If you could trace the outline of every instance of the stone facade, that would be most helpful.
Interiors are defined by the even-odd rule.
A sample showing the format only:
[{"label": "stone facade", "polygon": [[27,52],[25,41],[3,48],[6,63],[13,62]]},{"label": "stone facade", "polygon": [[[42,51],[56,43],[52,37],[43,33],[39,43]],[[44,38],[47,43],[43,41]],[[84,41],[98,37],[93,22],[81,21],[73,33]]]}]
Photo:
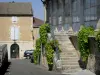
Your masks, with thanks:
[{"label": "stone facade", "polygon": [[100,6],[99,8],[100,3],[99,0],[45,0],[47,1],[46,5],[47,3],[46,7],[47,11],[47,20],[50,24],[51,25],[52,33],[53,34],[60,32],[64,32],[64,33],[68,32],[68,31],[70,27],[74,30],[71,30],[75,32],[74,33],[79,31],[81,25],[89,26],[93,26],[95,28],[93,29],[99,28],[100,25],[99,20],[100,15],[99,14],[100,10],[99,12],[100,8],[99,10]]},{"label": "stone facade", "polygon": [[[90,54],[88,58],[87,66],[86,67],[89,70],[97,75],[100,75],[100,52],[98,51],[98,46],[97,46],[97,43],[95,39],[95,37],[90,37],[88,38],[89,39],[89,49],[90,49]],[[78,50],[78,43],[77,42],[79,41],[77,40],[77,36],[71,36],[70,38],[71,38],[71,41],[76,49]],[[81,56],[79,55],[79,56]],[[80,54],[80,53],[79,53]]]},{"label": "stone facade", "polygon": [[23,59],[21,58],[23,58],[24,51],[27,50],[33,49],[33,45],[32,36],[31,27],[33,24],[33,17],[28,16],[24,17],[26,16],[23,17],[23,16],[18,17],[20,16],[16,16],[18,20],[17,23],[13,24],[15,23],[12,23],[12,18],[13,16],[9,17],[0,17],[0,26],[1,24],[0,29],[0,36],[3,36],[1,37],[0,38],[0,44],[7,44],[8,50],[8,56],[10,60],[11,56],[11,52],[10,48],[11,46],[14,42],[11,38],[11,26],[15,25],[19,27],[19,38],[20,39],[16,40],[16,42],[19,46],[19,58]]},{"label": "stone facade", "polygon": [[98,49],[97,43],[95,39],[95,37],[89,37],[89,45],[91,53],[88,58],[88,60],[87,69],[88,69],[93,72],[97,74],[95,75],[100,75],[100,53]]},{"label": "stone facade", "polygon": [[33,17],[32,4],[28,2],[24,3],[26,2],[0,2],[0,7],[3,7],[1,8],[0,9],[0,44],[7,44],[8,54],[9,59],[14,58],[20,58],[20,59],[24,58],[24,54],[25,50],[29,50],[33,49],[33,45],[32,32],[33,28],[32,30],[33,22]]}]

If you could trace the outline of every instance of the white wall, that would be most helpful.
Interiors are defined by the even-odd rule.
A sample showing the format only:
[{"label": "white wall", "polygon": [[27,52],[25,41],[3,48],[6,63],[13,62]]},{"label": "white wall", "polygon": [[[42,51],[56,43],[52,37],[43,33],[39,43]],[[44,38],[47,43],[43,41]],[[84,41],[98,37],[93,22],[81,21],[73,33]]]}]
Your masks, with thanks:
[{"label": "white wall", "polygon": [[[25,50],[28,50],[33,49],[33,42],[31,41],[18,41],[17,43],[19,46],[19,59],[23,59],[24,57],[23,58]],[[15,42],[11,41],[0,41],[0,44],[7,44],[8,55],[8,59],[11,59],[10,56],[11,58],[10,54],[11,56],[10,51],[11,53],[10,49],[11,45]]]}]

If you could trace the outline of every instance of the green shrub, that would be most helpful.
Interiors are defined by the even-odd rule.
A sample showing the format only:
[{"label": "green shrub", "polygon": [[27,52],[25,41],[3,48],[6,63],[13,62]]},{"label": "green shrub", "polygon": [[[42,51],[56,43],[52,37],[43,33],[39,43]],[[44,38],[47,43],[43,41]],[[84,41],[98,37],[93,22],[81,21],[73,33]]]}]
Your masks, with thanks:
[{"label": "green shrub", "polygon": [[39,56],[41,52],[41,43],[40,38],[36,40],[36,49],[38,53]]},{"label": "green shrub", "polygon": [[53,55],[54,51],[50,43],[46,43],[46,47],[45,45],[46,51],[46,56],[48,64],[53,64]]},{"label": "green shrub", "polygon": [[38,55],[37,50],[34,50],[33,54],[34,60],[34,64],[35,64],[39,63],[37,61]]},{"label": "green shrub", "polygon": [[33,55],[34,59],[34,63],[37,64],[39,63],[38,58],[40,56],[41,52],[41,43],[40,38],[36,40],[36,50],[34,50]]},{"label": "green shrub", "polygon": [[88,38],[89,35],[93,35],[94,33],[94,29],[91,27],[87,27],[83,26],[79,32],[78,35],[78,45],[80,53],[81,56],[83,61],[86,62],[87,62],[88,56],[90,53],[89,47]]},{"label": "green shrub", "polygon": [[60,53],[61,51],[61,49],[60,49],[58,40],[54,40],[50,41],[50,43],[53,49],[54,49],[54,51],[57,46]]},{"label": "green shrub", "polygon": [[48,24],[44,24],[40,26],[40,31],[39,29],[41,43],[44,45],[46,44],[48,36],[47,33],[50,32],[50,28]]}]

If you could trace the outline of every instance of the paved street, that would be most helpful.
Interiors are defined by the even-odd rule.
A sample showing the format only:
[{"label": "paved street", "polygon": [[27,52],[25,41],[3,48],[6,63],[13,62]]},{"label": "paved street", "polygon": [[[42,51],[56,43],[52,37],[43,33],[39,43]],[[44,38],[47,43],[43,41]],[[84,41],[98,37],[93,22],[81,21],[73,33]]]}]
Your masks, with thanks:
[{"label": "paved street", "polygon": [[[26,59],[22,60],[11,60],[11,63],[8,64],[8,66],[6,65],[7,66],[0,71],[1,72],[0,75],[1,75],[2,72],[2,75],[60,75],[62,75],[55,72],[52,72],[48,71],[44,68],[39,66],[37,66],[32,63],[30,63],[30,61]],[[8,68],[7,70],[5,69]],[[6,74],[4,74],[4,73],[5,73]]]}]

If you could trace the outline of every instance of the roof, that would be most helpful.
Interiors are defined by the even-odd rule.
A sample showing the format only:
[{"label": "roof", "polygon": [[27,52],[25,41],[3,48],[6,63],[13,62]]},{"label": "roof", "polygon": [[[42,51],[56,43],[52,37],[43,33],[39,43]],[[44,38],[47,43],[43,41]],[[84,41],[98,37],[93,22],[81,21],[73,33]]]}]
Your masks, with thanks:
[{"label": "roof", "polygon": [[35,28],[39,28],[43,23],[44,25],[44,21],[35,17],[33,19],[33,27]]},{"label": "roof", "polygon": [[13,16],[11,15],[18,16],[22,15],[25,16],[27,15],[32,16],[33,15],[32,6],[33,5],[29,2],[0,2],[0,16],[5,16],[3,15],[8,16]]}]

